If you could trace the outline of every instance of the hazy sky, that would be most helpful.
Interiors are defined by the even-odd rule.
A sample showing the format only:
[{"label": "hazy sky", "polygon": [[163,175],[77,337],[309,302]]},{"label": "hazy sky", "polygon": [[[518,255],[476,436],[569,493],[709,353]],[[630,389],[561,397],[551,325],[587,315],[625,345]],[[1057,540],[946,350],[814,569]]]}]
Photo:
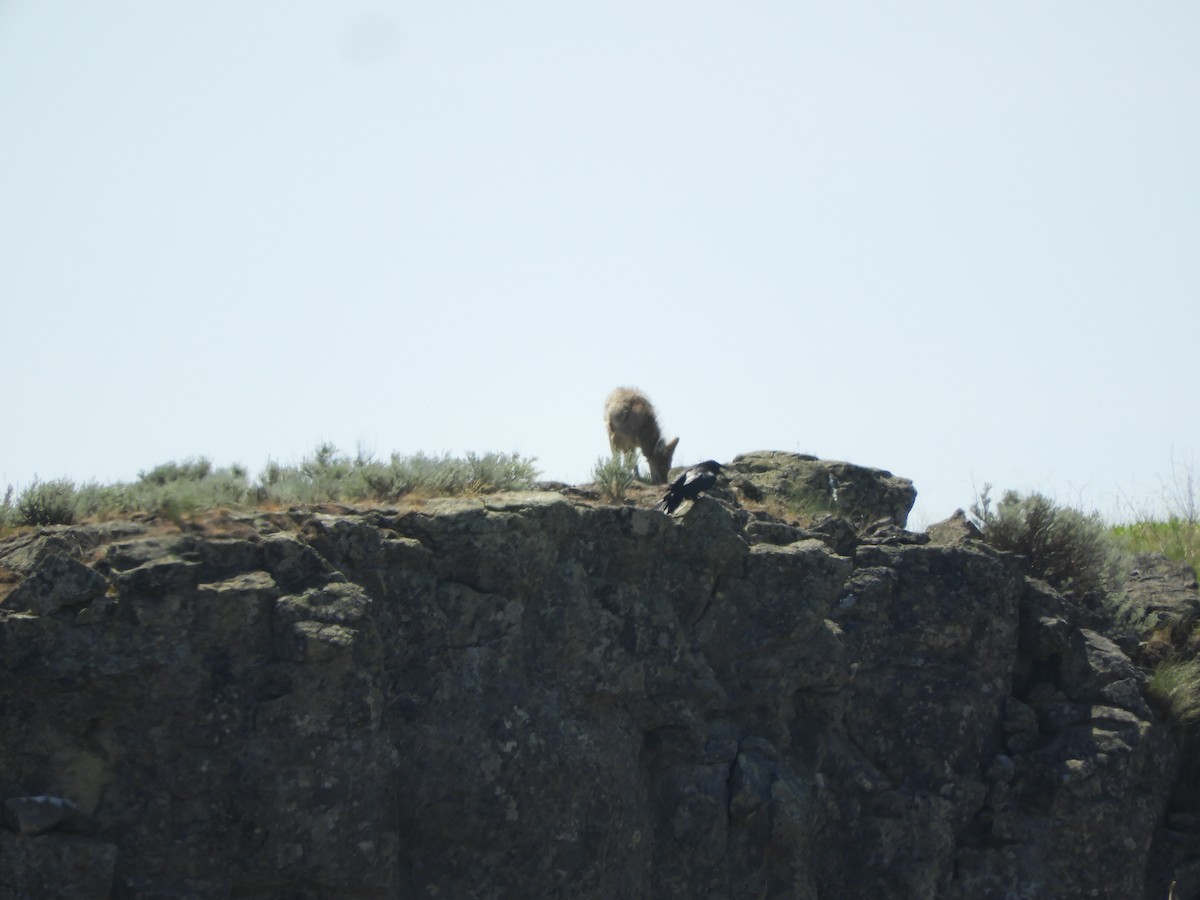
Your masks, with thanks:
[{"label": "hazy sky", "polygon": [[1104,510],[1154,501],[1174,462],[1198,460],[1200,256],[1200,3],[1187,2],[526,2],[389,3],[0,0],[0,302],[5,385],[0,443],[0,486],[54,478],[121,480],[164,461],[198,455],[260,471],[269,458],[294,463],[325,440],[352,452],[516,451],[536,457],[545,478],[583,482],[607,447],[601,406],[613,386],[637,385],[654,399],[681,463],[766,448],[798,451],[887,469],[913,479],[920,494],[913,524],[926,525],[967,504],[984,481]]}]

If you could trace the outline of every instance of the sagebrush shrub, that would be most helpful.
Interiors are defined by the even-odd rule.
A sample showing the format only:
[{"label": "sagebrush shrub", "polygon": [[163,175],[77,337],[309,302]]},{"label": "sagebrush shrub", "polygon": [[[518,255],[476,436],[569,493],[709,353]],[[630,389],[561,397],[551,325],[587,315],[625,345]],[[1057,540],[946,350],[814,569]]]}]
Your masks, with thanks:
[{"label": "sagebrush shrub", "polygon": [[462,459],[448,455],[430,456],[420,453],[409,456],[394,454],[386,464],[361,453],[352,458],[338,453],[332,445],[325,444],[296,468],[271,463],[260,477],[265,496],[278,502],[302,502],[393,500],[410,493],[433,495],[451,495],[467,493],[487,493],[531,487],[537,476],[534,460],[514,453],[467,454]]},{"label": "sagebrush shrub", "polygon": [[16,519],[16,510],[13,502],[14,490],[12,485],[8,485],[5,492],[3,499],[0,503],[0,527],[6,527],[15,523]]},{"label": "sagebrush shrub", "polygon": [[75,487],[71,481],[62,479],[45,482],[35,480],[22,495],[17,504],[17,517],[19,524],[36,526],[73,524],[75,520]]},{"label": "sagebrush shrub", "polygon": [[138,477],[141,482],[158,485],[163,485],[177,481],[197,481],[206,478],[212,471],[212,461],[204,457],[197,457],[178,462],[172,461],[156,466],[147,472],[140,472]]},{"label": "sagebrush shrub", "polygon": [[393,455],[389,462],[380,462],[361,452],[353,457],[340,453],[334,445],[325,443],[294,467],[270,461],[255,483],[242,465],[216,469],[205,457],[165,463],[138,474],[138,481],[108,485],[88,484],[77,487],[70,481],[36,482],[13,504],[11,489],[0,506],[0,525],[70,524],[79,519],[102,519],[148,511],[178,521],[206,510],[241,507],[254,504],[389,501],[413,493],[430,497],[531,488],[538,474],[532,458],[503,453],[467,454],[464,458],[418,454],[410,456]]},{"label": "sagebrush shrub", "polygon": [[591,474],[602,496],[611,502],[619,502],[624,499],[626,492],[637,481],[636,458],[635,452],[623,451],[608,457],[599,457]]},{"label": "sagebrush shrub", "polygon": [[1038,493],[1025,496],[1007,491],[993,512],[985,490],[981,503],[973,509],[983,520],[984,538],[995,548],[1011,552],[1019,557],[1027,574],[1043,579],[1060,592],[1082,599],[1104,599],[1116,586],[1119,571],[1118,558],[1106,525],[1099,516],[1060,506]]}]

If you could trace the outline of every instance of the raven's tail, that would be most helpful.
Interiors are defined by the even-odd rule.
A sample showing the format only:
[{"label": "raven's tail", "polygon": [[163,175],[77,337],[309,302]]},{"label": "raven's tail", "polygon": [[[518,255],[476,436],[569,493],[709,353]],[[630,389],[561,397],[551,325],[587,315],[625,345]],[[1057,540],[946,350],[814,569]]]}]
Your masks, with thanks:
[{"label": "raven's tail", "polygon": [[656,505],[655,510],[671,515],[683,500],[678,497],[672,492],[668,491],[664,496],[660,503]]}]

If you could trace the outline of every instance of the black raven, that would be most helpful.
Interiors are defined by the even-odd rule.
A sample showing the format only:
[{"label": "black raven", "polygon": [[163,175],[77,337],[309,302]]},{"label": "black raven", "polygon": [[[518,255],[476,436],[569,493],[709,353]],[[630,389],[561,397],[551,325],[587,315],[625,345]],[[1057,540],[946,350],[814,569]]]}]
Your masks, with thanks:
[{"label": "black raven", "polygon": [[654,509],[671,515],[684,500],[695,499],[702,493],[713,487],[722,468],[716,461],[708,460],[690,468],[675,478],[670,484],[662,500]]}]

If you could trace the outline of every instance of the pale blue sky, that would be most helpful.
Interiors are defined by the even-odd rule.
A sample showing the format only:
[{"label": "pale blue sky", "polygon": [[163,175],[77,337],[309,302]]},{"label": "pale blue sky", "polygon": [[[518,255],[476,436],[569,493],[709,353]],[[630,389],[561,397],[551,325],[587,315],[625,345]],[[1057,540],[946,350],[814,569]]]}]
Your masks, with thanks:
[{"label": "pale blue sky", "polygon": [[681,463],[760,449],[787,449],[889,469],[914,480],[920,494],[913,524],[926,525],[971,502],[974,486],[1035,490],[1103,511],[1154,501],[1171,465],[1200,451],[1196,350],[1200,318],[1200,5],[1193,2],[816,3],[810,2],[382,3],[0,0],[0,279],[6,380],[0,485],[52,478],[124,480],[162,461],[206,454],[220,465],[297,461],[322,441],[376,452],[515,451],[536,457],[545,478],[581,482],[607,448],[601,405],[611,387],[637,384],[655,400]]}]

